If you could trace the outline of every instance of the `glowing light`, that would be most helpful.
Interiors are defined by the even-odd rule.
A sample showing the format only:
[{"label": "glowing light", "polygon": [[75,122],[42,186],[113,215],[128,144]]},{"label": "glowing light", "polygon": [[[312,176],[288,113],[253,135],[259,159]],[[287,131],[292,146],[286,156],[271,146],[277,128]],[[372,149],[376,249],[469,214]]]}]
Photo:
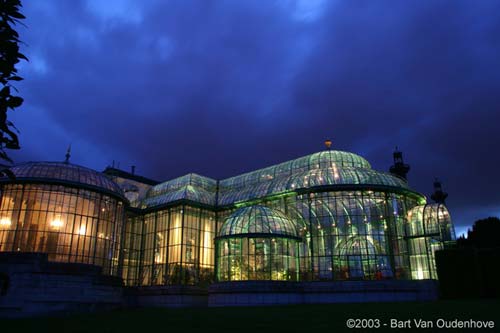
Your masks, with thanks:
[{"label": "glowing light", "polygon": [[86,233],[86,228],[85,226],[81,226],[79,229],[78,234],[81,235],[85,235]]},{"label": "glowing light", "polygon": [[0,226],[5,227],[9,227],[11,225],[11,221],[10,218],[6,217],[4,217],[0,219]]},{"label": "glowing light", "polygon": [[420,279],[424,279],[424,273],[422,269],[423,268],[418,268],[417,271],[417,279],[422,280]]},{"label": "glowing light", "polygon": [[60,218],[56,218],[50,222],[50,226],[55,229],[60,229],[64,224],[64,223]]}]

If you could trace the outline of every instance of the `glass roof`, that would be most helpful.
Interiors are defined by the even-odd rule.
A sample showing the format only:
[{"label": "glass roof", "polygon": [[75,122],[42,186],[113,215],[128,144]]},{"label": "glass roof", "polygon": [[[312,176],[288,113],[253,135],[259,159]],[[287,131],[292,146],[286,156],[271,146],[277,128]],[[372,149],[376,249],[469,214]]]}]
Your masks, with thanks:
[{"label": "glass roof", "polygon": [[336,151],[324,151],[297,159],[221,181],[219,187],[218,205],[226,205],[236,202],[255,199],[263,197],[315,186],[334,185],[357,185],[361,184],[372,185],[392,186],[404,188],[408,188],[406,181],[391,174],[372,170],[370,165],[364,158],[351,153]]},{"label": "glass roof", "polygon": [[144,208],[156,206],[183,199],[189,200],[208,205],[215,205],[217,182],[216,180],[192,173],[154,186],[147,192],[145,199],[142,202],[142,207]]},{"label": "glass roof", "polygon": [[409,224],[408,235],[419,235],[424,234],[439,233],[442,226],[450,226],[453,240],[455,236],[450,214],[446,206],[442,204],[434,203],[421,205],[414,207],[408,211],[408,220]]},{"label": "glass roof", "polygon": [[319,152],[282,163],[237,176],[225,179],[220,182],[220,187],[226,187],[245,186],[267,180],[271,180],[279,177],[290,176],[296,173],[316,169],[321,169],[330,167],[341,168],[358,168],[371,169],[371,165],[362,157],[351,153],[342,151],[328,150]]},{"label": "glass roof", "polygon": [[[114,182],[103,174],[91,169],[76,165],[63,162],[29,162],[18,164],[10,168],[16,177],[16,179],[23,180],[49,181],[65,182],[74,184],[78,184],[100,188],[114,193],[123,196],[123,194],[119,186]],[[0,180],[5,181],[10,180],[6,177],[1,177]]]},{"label": "glass roof", "polygon": [[293,221],[284,215],[281,211],[264,206],[258,205],[254,205],[241,208],[237,210],[225,220],[219,233],[220,237],[233,235],[256,234],[274,235],[281,236],[299,237],[297,229]]},{"label": "glass roof", "polygon": [[181,199],[188,199],[205,204],[222,206],[244,201],[251,200],[310,187],[329,185],[378,185],[408,188],[407,182],[391,174],[372,170],[370,164],[362,157],[349,152],[337,151],[323,151],[296,159],[219,181],[206,177],[194,174],[189,174],[157,185],[151,188],[143,202],[143,207],[150,207]]}]

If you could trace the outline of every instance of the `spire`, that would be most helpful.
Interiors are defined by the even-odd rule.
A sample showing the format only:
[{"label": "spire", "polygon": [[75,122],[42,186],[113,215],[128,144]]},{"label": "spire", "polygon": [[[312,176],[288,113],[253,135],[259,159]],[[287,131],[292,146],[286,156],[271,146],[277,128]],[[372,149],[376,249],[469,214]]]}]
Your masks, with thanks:
[{"label": "spire", "polygon": [[390,173],[391,173],[397,176],[406,180],[407,179],[407,175],[410,169],[409,165],[404,163],[403,158],[403,153],[399,150],[397,146],[396,145],[393,155],[394,164],[390,168]]},{"label": "spire", "polygon": [[68,164],[69,162],[69,160],[71,156],[71,143],[68,147],[65,157],[65,161],[64,162]]},{"label": "spire", "polygon": [[331,149],[332,141],[330,139],[326,139],[324,143],[327,149],[329,150]]},{"label": "spire", "polygon": [[434,185],[434,192],[431,196],[431,199],[435,201],[436,203],[441,204],[445,204],[445,199],[447,198],[448,194],[442,190],[442,185],[440,181],[436,178],[433,185]]}]

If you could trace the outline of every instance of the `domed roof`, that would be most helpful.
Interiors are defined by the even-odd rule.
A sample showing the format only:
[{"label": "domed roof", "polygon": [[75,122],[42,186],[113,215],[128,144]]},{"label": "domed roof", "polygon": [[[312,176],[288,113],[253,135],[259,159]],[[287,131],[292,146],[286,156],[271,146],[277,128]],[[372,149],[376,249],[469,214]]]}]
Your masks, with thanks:
[{"label": "domed roof", "polygon": [[443,229],[447,229],[447,233],[450,241],[455,239],[455,233],[451,219],[450,213],[444,204],[436,203],[431,203],[429,204],[415,206],[408,211],[408,219],[407,232],[410,236],[430,234],[438,234],[442,233]]},{"label": "domed roof", "polygon": [[117,184],[103,174],[91,169],[73,164],[62,162],[25,162],[9,168],[15,176],[15,180],[4,176],[0,178],[0,182],[31,181],[41,183],[54,183],[84,187],[98,191],[105,192],[116,195],[123,198],[123,194],[118,184]]},{"label": "domed roof", "polygon": [[258,235],[263,236],[271,236],[295,238],[300,238],[295,223],[279,210],[272,209],[268,207],[260,205],[254,205],[241,208],[237,210],[225,220],[219,233],[219,237],[239,236],[250,235],[254,236]]},{"label": "domed roof", "polygon": [[272,195],[314,187],[325,186],[339,186],[362,185],[395,187],[410,190],[406,181],[391,174],[371,169],[371,165],[363,157],[349,152],[329,150],[319,152],[279,164],[220,181],[219,188],[218,204],[223,206],[237,202],[242,202]]}]

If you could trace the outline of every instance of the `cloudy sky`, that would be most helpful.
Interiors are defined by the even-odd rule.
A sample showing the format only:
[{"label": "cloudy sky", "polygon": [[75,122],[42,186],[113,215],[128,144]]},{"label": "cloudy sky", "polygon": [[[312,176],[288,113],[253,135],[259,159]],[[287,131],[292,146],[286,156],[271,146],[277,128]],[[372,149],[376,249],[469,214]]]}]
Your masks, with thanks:
[{"label": "cloudy sky", "polygon": [[411,168],[408,181],[416,190],[430,195],[434,177],[439,177],[450,194],[448,203],[459,233],[476,219],[500,213],[500,64],[500,1],[419,0],[415,1],[261,0],[241,1],[205,0],[201,1],[177,0],[91,0],[24,1],[25,27],[18,27],[29,62],[21,65],[21,74],[26,80],[17,86],[26,103],[10,117],[20,130],[22,150],[12,154],[16,162],[31,160],[63,160],[67,145],[72,144],[72,162],[101,170],[115,160],[126,170],[136,164],[138,174],[163,181],[192,171],[215,178],[223,178],[322,150],[324,138],[331,138],[335,149],[351,151],[366,157],[376,169],[386,171],[392,162],[392,151],[399,146]]}]

